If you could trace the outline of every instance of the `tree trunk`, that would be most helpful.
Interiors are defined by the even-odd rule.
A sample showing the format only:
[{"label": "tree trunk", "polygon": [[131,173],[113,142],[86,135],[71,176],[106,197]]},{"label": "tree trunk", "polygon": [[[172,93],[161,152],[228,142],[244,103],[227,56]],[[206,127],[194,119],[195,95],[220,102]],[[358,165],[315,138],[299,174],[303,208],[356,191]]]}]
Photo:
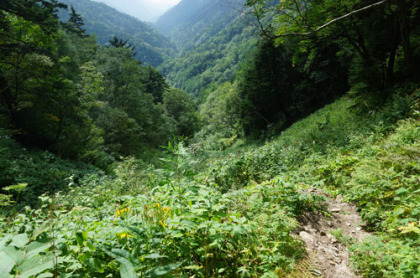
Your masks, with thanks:
[{"label": "tree trunk", "polygon": [[1,71],[0,72],[0,95],[3,102],[7,107],[7,113],[12,121],[14,120],[15,110],[15,99],[13,96],[7,81],[4,77]]},{"label": "tree trunk", "polygon": [[393,42],[392,47],[389,54],[387,70],[386,79],[386,84],[385,84],[387,87],[393,84],[394,80],[394,74],[395,60],[396,54],[398,47],[401,42],[401,39],[399,23],[397,18],[393,18],[393,27],[394,25],[393,32]]},{"label": "tree trunk", "polygon": [[408,76],[413,76],[415,73],[415,68],[413,62],[413,58],[410,40],[410,30],[409,15],[407,7],[406,0],[397,0],[398,11],[397,12],[400,30],[400,35],[404,53],[404,59],[407,72]]}]

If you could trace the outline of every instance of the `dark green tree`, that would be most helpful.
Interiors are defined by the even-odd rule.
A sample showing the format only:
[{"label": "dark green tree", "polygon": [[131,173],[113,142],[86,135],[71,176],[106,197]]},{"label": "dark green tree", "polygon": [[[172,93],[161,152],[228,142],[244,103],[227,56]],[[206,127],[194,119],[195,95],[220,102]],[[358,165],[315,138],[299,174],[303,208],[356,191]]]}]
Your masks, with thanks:
[{"label": "dark green tree", "polygon": [[193,136],[195,132],[199,130],[199,119],[198,114],[193,107],[191,99],[189,95],[183,91],[178,89],[172,89],[167,91],[163,95],[163,101],[166,112],[170,118],[174,119],[177,129],[177,135],[189,137]]},{"label": "dark green tree", "polygon": [[110,45],[117,48],[127,48],[131,50],[132,51],[132,55],[133,57],[136,56],[136,51],[135,53],[136,47],[130,44],[128,39],[124,40],[121,38],[116,37],[118,36],[114,36],[113,39],[109,40]]},{"label": "dark green tree", "polygon": [[301,52],[295,52],[300,42],[290,39],[280,46],[276,46],[273,40],[265,38],[260,42],[258,48],[244,66],[238,78],[238,91],[241,101],[241,117],[245,134],[257,134],[271,127],[273,133],[283,130],[299,119],[319,108],[347,91],[347,68],[344,61],[336,58],[339,51],[336,45],[314,40]]},{"label": "dark green tree", "polygon": [[85,37],[86,35],[85,33],[86,31],[87,30],[83,29],[84,23],[82,18],[76,11],[72,5],[70,11],[69,17],[70,16],[68,21],[65,26],[72,32],[73,32],[79,36],[81,37]]},{"label": "dark green tree", "polygon": [[[331,0],[313,1],[304,1],[286,0],[275,3],[269,0],[248,0],[247,5],[253,8],[260,25],[262,34],[275,40],[279,44],[283,43],[287,37],[295,37],[303,46],[315,38],[332,41],[341,47],[342,51],[341,55],[353,57],[351,76],[352,83],[366,92],[374,91],[394,84],[396,75],[402,80],[408,77],[415,80],[419,78],[420,71],[415,65],[419,60],[418,48],[419,42],[416,38],[420,32],[419,25],[419,2],[412,0],[385,0],[379,1],[357,0],[335,1]],[[303,49],[299,47],[297,51]]]},{"label": "dark green tree", "polygon": [[158,72],[157,70],[150,66],[148,66],[147,69],[147,75],[145,75],[145,81],[144,79],[146,92],[151,94],[153,96],[155,104],[156,103],[162,103],[164,94],[169,88],[163,75]]}]

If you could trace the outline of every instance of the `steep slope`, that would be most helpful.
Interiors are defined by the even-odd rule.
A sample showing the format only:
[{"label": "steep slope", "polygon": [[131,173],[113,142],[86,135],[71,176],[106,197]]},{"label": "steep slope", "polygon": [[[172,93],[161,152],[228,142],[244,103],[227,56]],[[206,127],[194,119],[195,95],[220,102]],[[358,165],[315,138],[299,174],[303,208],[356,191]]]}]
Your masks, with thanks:
[{"label": "steep slope", "polygon": [[244,0],[184,0],[164,14],[156,21],[155,25],[158,30],[172,39],[177,44],[178,48],[181,52],[187,51],[205,42],[210,38],[226,27],[227,24],[237,17],[239,13],[238,9],[242,9]]},{"label": "steep slope", "polygon": [[[172,43],[164,36],[158,32],[152,27],[145,23],[135,18],[120,12],[102,3],[95,2],[88,0],[62,0],[61,2],[74,7],[77,13],[81,15],[84,21],[86,30],[88,34],[96,34],[98,43],[103,44],[107,44],[109,40],[116,36],[124,39],[128,39],[131,44],[136,47],[136,58],[145,63],[155,66],[159,65],[166,59],[175,54],[175,49]],[[61,20],[67,21],[68,17],[67,12],[62,11],[60,15]]]},{"label": "steep slope", "polygon": [[243,7],[244,1],[240,0],[223,1],[195,0],[183,0],[159,19],[156,23],[157,28],[172,38],[180,51],[179,56],[165,61],[159,68],[160,72],[166,76],[171,85],[185,90],[194,96],[198,98],[198,102],[202,102],[205,98],[212,86],[234,81],[241,64],[256,45],[258,38],[258,30],[255,24],[253,16]]}]

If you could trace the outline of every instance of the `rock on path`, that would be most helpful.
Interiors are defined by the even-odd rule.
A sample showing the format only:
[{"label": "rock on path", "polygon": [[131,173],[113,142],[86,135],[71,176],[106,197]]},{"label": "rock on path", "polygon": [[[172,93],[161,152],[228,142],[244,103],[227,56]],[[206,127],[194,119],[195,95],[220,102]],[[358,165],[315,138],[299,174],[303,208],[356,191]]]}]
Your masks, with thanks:
[{"label": "rock on path", "polygon": [[353,240],[361,242],[366,237],[370,235],[361,228],[362,222],[360,215],[357,212],[355,206],[347,203],[343,203],[341,197],[337,197],[335,200],[317,188],[310,191],[315,194],[327,197],[327,210],[331,213],[331,218],[324,214],[318,213],[306,214],[300,219],[301,225],[299,235],[305,243],[307,251],[310,257],[313,258],[315,267],[322,273],[322,277],[327,278],[352,278],[359,277],[349,265],[349,253],[345,245],[341,243],[338,239],[331,235],[331,231],[341,229],[344,238],[350,238]]}]

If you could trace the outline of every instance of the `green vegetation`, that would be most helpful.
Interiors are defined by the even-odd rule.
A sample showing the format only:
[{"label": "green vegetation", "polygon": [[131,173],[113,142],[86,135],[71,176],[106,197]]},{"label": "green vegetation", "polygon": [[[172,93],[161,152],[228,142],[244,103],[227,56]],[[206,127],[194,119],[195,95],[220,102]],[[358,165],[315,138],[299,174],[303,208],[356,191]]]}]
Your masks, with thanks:
[{"label": "green vegetation", "polygon": [[181,53],[187,52],[199,45],[205,43],[222,30],[225,30],[227,25],[238,16],[239,11],[234,9],[243,9],[244,0],[230,0],[226,1],[218,0],[201,0],[197,1],[193,0],[184,0],[161,16],[154,25],[158,30],[172,39],[179,49]]},{"label": "green vegetation", "polygon": [[[168,145],[167,150],[172,155],[163,160],[163,169],[143,169],[132,159],[127,159],[116,168],[114,176],[100,178],[96,175],[87,175],[75,185],[74,177],[67,180],[69,187],[65,193],[41,197],[42,205],[37,209],[28,208],[3,221],[3,259],[13,256],[21,258],[5,265],[11,273],[30,271],[67,273],[75,277],[99,277],[111,274],[132,277],[135,273],[146,276],[159,276],[172,271],[173,275],[232,276],[257,276],[288,273],[304,254],[303,244],[292,235],[298,224],[296,219],[302,212],[322,209],[322,198],[301,192],[310,184],[322,186],[360,205],[362,216],[377,233],[375,240],[352,246],[354,264],[368,277],[415,277],[419,274],[417,254],[419,250],[418,219],[418,162],[419,129],[418,119],[418,95],[403,97],[399,96],[371,115],[362,115],[348,109],[355,103],[348,98],[344,98],[292,126],[279,137],[263,146],[227,156],[218,156],[198,162],[201,156],[195,156],[182,143]],[[357,187],[352,186],[364,176],[376,175],[374,180]],[[378,266],[378,257],[382,257],[385,249],[389,258]],[[195,173],[202,163],[208,163],[207,168]],[[402,156],[410,158],[389,160],[385,158]],[[32,269],[41,260],[43,267]],[[378,154],[383,158],[378,165]],[[12,206],[3,211],[14,210]]]},{"label": "green vegetation", "polygon": [[158,28],[163,20],[177,20],[172,25],[178,28],[172,31],[172,37],[179,39],[176,43],[179,50],[179,56],[167,60],[159,66],[159,70],[168,80],[171,85],[184,90],[195,97],[197,103],[203,103],[207,96],[219,86],[226,82],[233,82],[238,71],[248,55],[254,49],[258,39],[257,30],[253,16],[247,11],[242,12],[236,9],[244,9],[237,1],[233,3],[229,1],[204,1],[200,4],[202,16],[197,16],[197,13],[192,13],[190,18],[185,16],[173,18],[172,12],[187,14],[191,12],[187,5],[180,5],[166,14],[156,23]]},{"label": "green vegetation", "polygon": [[[59,2],[69,5],[69,12],[73,7],[78,14],[80,14],[84,22],[84,28],[88,34],[95,34],[98,43],[102,45],[108,45],[110,40],[115,36],[128,41],[135,49],[135,57],[143,63],[154,66],[158,66],[165,60],[175,55],[175,46],[164,36],[145,23],[135,18],[122,13],[102,3],[89,0],[63,0]],[[67,22],[70,18],[67,11],[62,10],[59,14],[61,20]]]},{"label": "green vegetation", "polygon": [[[51,2],[51,7],[34,0],[26,7],[18,1],[7,3],[7,9],[2,11],[1,44],[0,82],[1,90],[1,124],[4,134],[12,136],[24,144],[41,147],[61,156],[84,161],[105,169],[122,155],[136,155],[148,149],[157,147],[165,143],[175,135],[191,135],[200,125],[191,107],[191,100],[179,91],[177,95],[184,96],[181,104],[169,97],[164,97],[165,93],[169,96],[170,90],[161,74],[150,66],[144,66],[134,58],[133,50],[122,41],[106,48],[96,44],[94,37],[85,35],[83,20],[72,8],[70,22],[60,24],[53,12],[62,6]],[[185,115],[191,115],[185,120],[181,115],[184,109]],[[35,16],[38,9],[41,15]]]},{"label": "green vegetation", "polygon": [[[350,249],[352,265],[364,277],[420,277],[420,251],[420,86],[418,72],[412,64],[419,60],[419,4],[414,1],[380,1],[371,8],[368,1],[279,1],[249,0],[246,9],[254,11],[263,39],[255,38],[256,27],[245,25],[248,16],[227,15],[225,8],[205,18],[187,17],[170,32],[182,32],[183,28],[192,28],[187,38],[203,35],[194,47],[191,40],[183,40],[185,53],[161,66],[187,92],[168,86],[164,77],[154,68],[135,59],[135,52],[145,50],[126,37],[111,36],[110,46],[97,45],[76,5],[65,24],[59,21],[57,11],[65,7],[55,1],[33,0],[7,0],[0,5],[0,190],[0,277],[311,277],[312,263],[299,236],[299,219],[311,213],[325,213],[325,198],[310,192],[317,187],[356,205],[368,231],[374,235],[359,243],[346,236],[341,228],[330,232]],[[200,1],[199,10],[217,11],[219,1]],[[213,20],[224,17],[225,26],[216,26]],[[183,0],[179,7],[185,7],[190,1]],[[336,17],[333,25],[327,22]]]}]

